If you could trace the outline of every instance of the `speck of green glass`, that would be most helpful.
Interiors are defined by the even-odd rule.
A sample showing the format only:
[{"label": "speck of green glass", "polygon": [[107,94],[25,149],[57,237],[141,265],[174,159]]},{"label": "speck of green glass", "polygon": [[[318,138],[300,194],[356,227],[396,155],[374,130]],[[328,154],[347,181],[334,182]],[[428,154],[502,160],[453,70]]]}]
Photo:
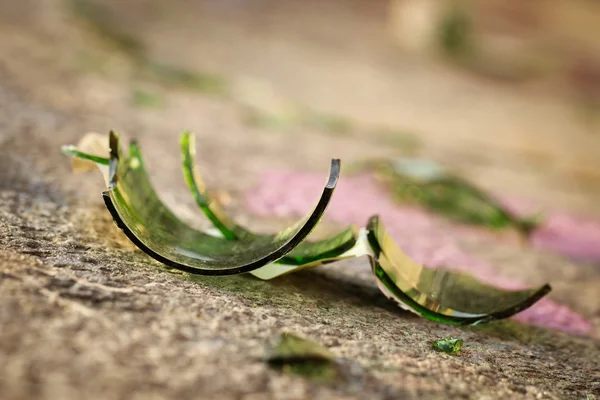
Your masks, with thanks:
[{"label": "speck of green glass", "polygon": [[308,379],[319,381],[329,381],[335,378],[336,373],[333,363],[335,356],[323,345],[313,340],[307,339],[293,333],[283,332],[277,339],[275,344],[267,349],[267,355],[266,360],[271,367],[279,369],[285,373],[301,376]]},{"label": "speck of green glass", "polygon": [[331,361],[336,357],[323,345],[315,341],[304,338],[296,334],[288,332],[285,332],[280,334],[273,346],[268,349],[267,356],[268,363],[281,363],[296,360],[312,360]]},{"label": "speck of green glass", "polygon": [[450,337],[451,338],[444,338],[436,340],[432,345],[433,349],[437,351],[444,352],[448,354],[456,354],[462,349],[463,345],[463,340],[458,338],[454,338]]}]

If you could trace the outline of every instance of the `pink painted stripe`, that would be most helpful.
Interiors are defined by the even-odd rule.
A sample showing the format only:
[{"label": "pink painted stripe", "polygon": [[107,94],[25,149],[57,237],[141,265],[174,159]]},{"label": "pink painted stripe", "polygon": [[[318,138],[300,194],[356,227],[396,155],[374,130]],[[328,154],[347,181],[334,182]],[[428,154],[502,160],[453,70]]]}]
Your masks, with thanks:
[{"label": "pink painted stripe", "polygon": [[[587,218],[578,217],[559,211],[548,211],[544,213],[544,220],[542,226],[534,232],[531,239],[534,247],[555,252],[575,259],[593,261],[600,261],[600,221]],[[503,199],[502,202],[508,208],[517,214],[523,216],[532,215],[537,211],[536,207],[523,200],[509,199]]]}]

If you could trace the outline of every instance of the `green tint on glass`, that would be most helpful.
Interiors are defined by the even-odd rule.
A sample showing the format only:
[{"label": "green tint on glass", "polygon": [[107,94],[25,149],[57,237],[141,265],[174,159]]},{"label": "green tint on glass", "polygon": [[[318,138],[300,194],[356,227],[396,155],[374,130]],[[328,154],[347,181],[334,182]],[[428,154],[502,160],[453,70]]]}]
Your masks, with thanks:
[{"label": "green tint on glass", "polygon": [[458,221],[475,225],[482,225],[495,229],[501,229],[513,227],[527,238],[537,227],[541,221],[538,217],[528,218],[520,218],[509,211],[495,199],[473,185],[457,176],[451,174],[431,160],[401,158],[387,161],[377,161],[368,164],[368,168],[372,169],[376,172],[376,176],[388,186],[396,200],[400,201],[417,203],[437,213]]},{"label": "green tint on glass", "polygon": [[320,381],[330,381],[336,377],[336,371],[334,364],[335,356],[324,346],[317,342],[304,338],[292,333],[282,333],[278,338],[277,342],[272,347],[268,349],[266,360],[270,366],[280,369],[285,373],[302,376],[308,379]]},{"label": "green tint on glass", "polygon": [[[226,213],[217,202],[211,200],[200,175],[196,167],[194,135],[189,132],[184,132],[180,140],[184,176],[187,184],[197,204],[206,216],[221,233],[225,238],[235,240],[242,240],[259,237],[267,241],[271,236],[255,234],[236,224]],[[289,266],[314,266],[335,259],[354,246],[358,236],[358,230],[357,226],[352,226],[326,239],[313,242],[305,241],[301,243],[285,256],[277,262]],[[283,273],[285,269],[277,270]]]},{"label": "green tint on glass", "polygon": [[[206,275],[225,275],[249,272],[262,279],[270,279],[283,274],[342,258],[368,256],[379,289],[402,307],[433,321],[458,325],[471,325],[511,316],[533,305],[551,290],[549,285],[531,289],[514,291],[500,289],[478,281],[470,275],[443,269],[426,268],[411,259],[401,251],[388,234],[377,216],[371,218],[366,229],[359,235],[353,226],[323,241],[302,244],[321,218],[336,186],[340,170],[339,160],[333,160],[328,181],[314,210],[305,218],[293,226],[275,235],[257,235],[238,225],[226,215],[220,207],[209,199],[199,176],[195,170],[193,136],[184,133],[181,143],[185,178],[200,208],[224,236],[216,237],[194,229],[185,224],[163,204],[152,187],[137,144],[132,142],[126,155],[120,148],[118,134],[110,132],[108,148],[104,137],[93,134],[85,135],[78,147],[65,146],[62,151],[73,158],[75,170],[86,170],[97,167],[103,175],[109,189],[103,193],[104,200],[116,223],[132,242],[153,258],[169,266],[190,273]],[[425,179],[439,176],[441,170],[434,164],[422,164],[409,167],[413,178]],[[292,351],[298,348],[307,349],[304,342],[290,335],[284,338],[281,349]],[[314,346],[308,349],[313,361],[301,367],[310,369],[316,358],[326,358]],[[478,207],[487,204],[485,198],[479,198]],[[401,171],[407,167],[399,163],[395,168]],[[472,198],[478,199],[478,192],[474,192]],[[463,192],[471,193],[468,186]]]},{"label": "green tint on glass", "polygon": [[[320,219],[331,197],[339,176],[339,160],[333,160],[328,181],[314,210],[305,218],[293,226],[273,236],[265,237],[254,237],[243,240],[232,241],[211,236],[203,232],[193,229],[179,220],[161,201],[156,194],[150,182],[138,147],[135,143],[131,144],[128,154],[123,154],[120,148],[118,134],[110,132],[110,165],[108,175],[108,190],[103,193],[104,200],[116,223],[134,244],[155,259],[169,266],[189,273],[209,275],[225,275],[249,272],[276,261],[294,248],[309,234]],[[69,154],[74,154],[70,147],[63,149]]]},{"label": "green tint on glass", "polygon": [[312,360],[333,361],[335,357],[328,349],[321,344],[312,340],[307,339],[293,333],[285,332],[279,335],[275,344],[267,351],[267,361],[275,364],[295,361],[300,360]]},{"label": "green tint on glass", "polygon": [[468,274],[442,269],[432,269],[424,267],[405,255],[387,233],[378,217],[372,217],[368,224],[367,237],[372,252],[372,267],[380,289],[385,295],[394,300],[402,307],[434,321],[458,325],[473,325],[483,322],[509,317],[533,305],[551,290],[550,285],[544,285],[538,288],[514,291],[500,289],[481,282]]},{"label": "green tint on glass", "polygon": [[463,345],[463,339],[454,338],[450,337],[451,338],[444,338],[436,340],[432,345],[433,349],[438,350],[436,351],[444,352],[448,354],[456,354],[462,349]]},{"label": "green tint on glass", "polygon": [[78,149],[74,146],[70,145],[71,146],[64,146],[62,149],[63,153],[71,157],[75,157],[84,160],[90,161],[97,164],[101,165],[108,166],[110,162],[109,158],[102,157],[91,154],[86,153]]}]

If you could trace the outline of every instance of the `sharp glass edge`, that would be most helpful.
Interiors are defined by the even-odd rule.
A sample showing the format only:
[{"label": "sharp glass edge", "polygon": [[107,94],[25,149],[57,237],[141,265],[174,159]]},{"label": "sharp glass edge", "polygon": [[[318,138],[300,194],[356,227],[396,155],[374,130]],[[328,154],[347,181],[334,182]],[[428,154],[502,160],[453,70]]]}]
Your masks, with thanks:
[{"label": "sharp glass edge", "polygon": [[[195,137],[192,132],[184,131],[180,139],[180,148],[183,174],[187,185],[196,203],[205,216],[210,220],[216,230],[220,232],[220,236],[231,240],[246,239],[254,237],[265,238],[269,236],[256,234],[237,224],[224,210],[219,203],[212,200],[205,186],[201,175],[196,165],[196,154]],[[303,242],[279,260],[276,264],[282,264],[282,268],[277,268],[273,266],[266,266],[250,273],[262,279],[270,279],[297,270],[315,266],[337,260],[347,251],[355,245],[358,235],[358,227],[353,225],[327,238],[314,242],[307,240]],[[332,176],[339,175],[340,163],[333,167],[337,170]],[[335,181],[331,179],[327,186],[335,186]]]},{"label": "sharp glass edge", "polygon": [[[393,271],[390,267],[398,267],[408,262],[417,266],[423,271],[439,275],[454,278],[458,281],[463,277],[468,277],[472,275],[459,272],[425,268],[411,259],[402,252],[395,242],[390,239],[378,216],[373,216],[369,221],[365,232],[368,245],[363,247],[367,249],[367,255],[371,262],[372,269],[378,284],[379,289],[389,298],[394,300],[403,308],[411,311],[433,321],[456,325],[474,325],[493,320],[507,318],[533,305],[551,291],[550,285],[546,284],[534,289],[520,290],[508,290],[493,288],[496,292],[501,292],[507,299],[509,295],[521,295],[522,299],[516,300],[506,306],[495,309],[489,308],[488,312],[475,312],[455,309],[446,306],[436,299],[433,290],[427,293],[419,291],[418,287],[423,277],[423,272],[417,276],[418,280],[411,282],[410,278],[405,281],[394,280]],[[473,278],[472,280],[473,288],[484,289],[491,286]],[[410,275],[415,275],[411,265],[403,265]],[[397,257],[390,260],[390,265],[386,265],[385,258],[390,255]],[[398,285],[411,286],[410,291],[403,291]],[[472,300],[481,300],[472,296]],[[465,290],[464,294],[468,294]],[[472,294],[476,294],[475,290]]]},{"label": "sharp glass edge", "polygon": [[[304,240],[320,220],[330,200],[339,176],[339,160],[332,160],[330,171],[327,182],[316,206],[313,211],[291,228],[286,229],[274,237],[290,236],[285,242],[281,241],[281,245],[273,251],[269,250],[269,253],[261,255],[257,253],[258,258],[245,264],[224,268],[202,268],[197,266],[202,264],[201,260],[207,257],[195,258],[193,262],[196,266],[176,260],[163,252],[157,251],[144,238],[139,236],[129,227],[127,222],[120,214],[118,205],[112,197],[112,193],[118,194],[119,177],[118,173],[119,167],[119,136],[111,131],[110,138],[110,151],[111,157],[108,180],[108,190],[102,194],[106,205],[117,225],[128,237],[136,245],[144,252],[160,262],[169,266],[192,274],[211,275],[226,275],[250,272],[272,262],[276,261],[293,249]],[[232,248],[238,248],[238,244],[223,239],[223,243],[231,243]],[[161,207],[168,211],[167,207],[158,200]],[[281,234],[287,232],[285,236]]]}]

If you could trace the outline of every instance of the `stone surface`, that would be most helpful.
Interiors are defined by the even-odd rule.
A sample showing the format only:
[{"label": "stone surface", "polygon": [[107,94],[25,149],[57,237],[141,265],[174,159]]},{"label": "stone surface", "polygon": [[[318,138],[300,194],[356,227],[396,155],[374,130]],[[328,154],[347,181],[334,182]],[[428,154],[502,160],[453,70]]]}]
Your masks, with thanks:
[{"label": "stone surface", "polygon": [[[150,172],[165,201],[182,216],[199,225],[204,223],[180,178],[177,138],[181,129],[197,130],[200,161],[209,185],[228,193],[241,222],[269,231],[282,224],[276,219],[259,219],[241,211],[243,192],[255,185],[258,172],[285,167],[326,173],[331,153],[350,159],[390,154],[389,145],[358,137],[336,136],[308,130],[288,135],[243,125],[235,101],[135,79],[129,59],[96,41],[67,11],[61,0],[40,3],[25,1],[0,26],[0,399],[150,399],[167,398],[272,399],[524,398],[589,398],[600,395],[598,267],[500,241],[468,240],[461,244],[465,250],[506,274],[528,283],[539,279],[554,282],[552,301],[566,305],[592,322],[594,330],[585,338],[509,320],[470,329],[435,324],[404,312],[381,296],[370,276],[366,260],[346,261],[265,282],[247,277],[194,277],[168,270],[138,251],[115,227],[100,198],[103,184],[99,174],[72,175],[69,160],[59,152],[61,144],[76,143],[84,132],[116,129],[140,140],[149,161]],[[321,342],[335,355],[339,378],[332,382],[317,382],[272,370],[263,360],[264,345],[285,330]],[[166,98],[165,108],[148,108],[132,103],[132,91],[139,85]],[[452,336],[464,340],[463,350],[455,357],[436,352],[430,346],[435,339]],[[83,62],[84,55],[95,57],[92,66],[104,65],[99,72]],[[144,12],[161,14],[156,3],[149,2]],[[325,221],[323,229],[335,228],[335,221]],[[576,210],[586,202],[577,200]]]}]

